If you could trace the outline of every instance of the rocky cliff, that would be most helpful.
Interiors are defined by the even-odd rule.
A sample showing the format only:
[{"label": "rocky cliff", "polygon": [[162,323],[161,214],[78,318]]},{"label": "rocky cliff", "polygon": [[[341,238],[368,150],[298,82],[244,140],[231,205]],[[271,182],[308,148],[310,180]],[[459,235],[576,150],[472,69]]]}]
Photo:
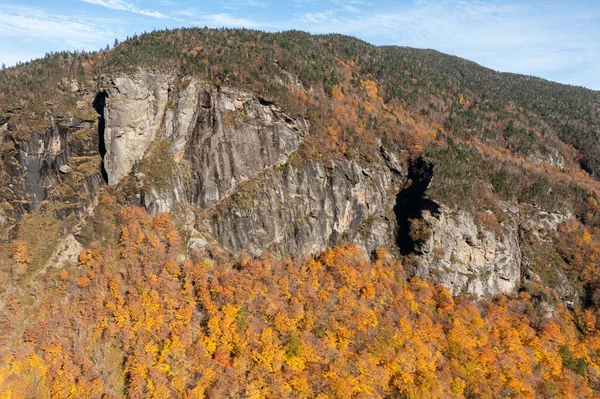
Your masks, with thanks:
[{"label": "rocky cliff", "polygon": [[430,225],[431,235],[421,248],[422,254],[417,272],[422,277],[434,277],[455,293],[467,292],[481,295],[502,292],[515,293],[519,286],[520,280],[522,259],[519,241],[518,214],[514,206],[507,206],[502,210],[507,219],[500,225],[498,230],[494,232],[477,225],[472,215],[463,211],[453,211],[443,206],[438,215],[434,216],[429,212],[423,213],[424,220]]},{"label": "rocky cliff", "polygon": [[357,243],[369,253],[393,240],[394,222],[388,217],[393,204],[392,179],[390,171],[380,165],[374,165],[372,169],[366,169],[351,161],[326,162],[312,161],[299,168],[288,165],[282,171],[275,171],[259,180],[246,190],[242,191],[232,200],[218,206],[212,211],[202,226],[207,226],[222,246],[232,250],[245,250],[254,255],[258,255],[267,249],[278,254],[292,256],[303,254],[314,254],[342,241]]},{"label": "rocky cliff", "polygon": [[518,205],[504,202],[498,207],[502,221],[493,229],[482,226],[470,212],[450,209],[442,204],[430,204],[426,192],[433,169],[421,162],[417,168],[427,169],[427,179],[422,181],[405,171],[397,155],[383,147],[375,159],[365,162],[345,159],[289,161],[311,130],[307,121],[287,115],[277,106],[242,90],[209,84],[200,80],[144,71],[103,77],[99,82],[104,106],[99,110],[105,147],[104,164],[108,185],[124,187],[152,213],[179,211],[195,246],[211,244],[233,251],[243,250],[255,257],[268,250],[283,257],[313,254],[343,241],[355,243],[371,254],[380,246],[390,246],[406,250],[405,240],[412,240],[405,229],[410,220],[422,220],[430,234],[423,243],[409,251],[417,259],[416,274],[439,281],[456,293],[487,295],[518,292],[523,272],[522,232],[554,229],[569,216],[553,215],[547,223],[533,222],[540,214],[530,212],[524,220]]},{"label": "rocky cliff", "polygon": [[[414,274],[441,282],[455,293],[486,295],[516,292],[522,287],[542,278],[534,265],[544,261],[535,254],[540,245],[559,259],[552,242],[560,224],[573,217],[569,211],[552,213],[523,202],[494,200],[496,205],[479,213],[445,206],[444,201],[428,199],[430,182],[435,179],[435,165],[419,157],[411,159],[392,145],[379,143],[377,152],[356,156],[340,155],[321,158],[297,157],[297,153],[315,130],[302,115],[293,116],[274,103],[243,89],[214,84],[192,76],[139,69],[134,72],[108,74],[86,83],[65,80],[58,86],[76,106],[76,112],[54,112],[50,103],[35,127],[11,122],[26,119],[21,108],[12,109],[0,121],[0,139],[2,143],[2,206],[0,210],[0,233],[8,241],[21,215],[37,211],[50,211],[60,219],[81,218],[89,213],[105,182],[119,194],[119,201],[142,205],[153,214],[173,211],[190,238],[190,247],[211,245],[256,256],[268,251],[282,257],[314,254],[342,242],[353,242],[373,256],[377,247],[388,247],[392,256],[405,256]],[[551,273],[563,300],[576,303],[580,294],[572,288],[561,268]],[[67,235],[75,220],[62,230]],[[78,241],[74,230],[68,242]],[[495,223],[482,223],[482,215]],[[63,243],[60,253],[72,245]]]},{"label": "rocky cliff", "polygon": [[478,224],[472,214],[458,210],[451,210],[443,205],[437,215],[425,210],[423,218],[431,230],[430,235],[420,249],[419,266],[416,273],[422,277],[433,277],[457,294],[466,292],[481,295],[492,295],[500,292],[516,293],[521,286],[522,274],[531,272],[530,267],[533,243],[550,240],[551,234],[556,232],[560,224],[573,217],[570,213],[549,213],[528,205],[518,205],[504,202],[499,204],[496,215],[491,210],[486,213],[493,221],[502,220],[493,226]]},{"label": "rocky cliff", "polygon": [[[40,127],[33,128],[29,126],[15,125],[9,119],[0,125],[0,142],[2,146],[0,172],[3,182],[0,193],[4,215],[14,222],[25,213],[36,211],[43,205],[57,211],[60,217],[64,218],[72,214],[80,214],[83,209],[91,203],[103,184],[100,168],[101,159],[98,153],[98,137],[95,119],[82,120],[72,115],[55,115],[47,110],[43,116],[43,122]],[[14,114],[20,113],[20,109],[14,109]],[[91,98],[87,107],[91,108]]]},{"label": "rocky cliff", "polygon": [[104,165],[110,185],[116,185],[132,173],[139,185],[141,202],[154,213],[185,209],[198,216],[194,223],[207,239],[230,250],[244,250],[253,255],[258,255],[268,249],[279,254],[295,256],[315,253],[342,240],[355,241],[370,251],[386,243],[392,235],[393,225],[387,218],[393,193],[390,189],[393,172],[383,164],[375,164],[367,170],[351,160],[310,161],[298,167],[288,164],[289,157],[297,150],[308,131],[308,124],[303,118],[291,118],[275,105],[240,90],[210,85],[194,79],[176,80],[169,76],[141,72],[133,76],[125,75],[103,78],[100,83],[106,98],[103,114],[105,120],[104,141],[106,145]]}]

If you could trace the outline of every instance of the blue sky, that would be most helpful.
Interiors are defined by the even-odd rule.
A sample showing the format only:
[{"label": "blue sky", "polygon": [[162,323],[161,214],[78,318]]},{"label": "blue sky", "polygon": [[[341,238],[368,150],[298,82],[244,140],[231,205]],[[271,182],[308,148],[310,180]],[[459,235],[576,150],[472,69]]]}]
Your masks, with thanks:
[{"label": "blue sky", "polygon": [[148,1],[132,0],[0,0],[0,62],[10,66],[17,62],[44,56],[46,52],[67,49],[96,50],[106,45],[144,31],[184,26],[243,27],[271,31],[297,29],[317,33],[341,33],[355,36],[377,45],[391,44],[434,49],[469,59],[496,70],[533,75],[564,83],[600,90],[600,1],[596,0],[395,0],[292,0],[288,1],[266,0],[152,0]]}]

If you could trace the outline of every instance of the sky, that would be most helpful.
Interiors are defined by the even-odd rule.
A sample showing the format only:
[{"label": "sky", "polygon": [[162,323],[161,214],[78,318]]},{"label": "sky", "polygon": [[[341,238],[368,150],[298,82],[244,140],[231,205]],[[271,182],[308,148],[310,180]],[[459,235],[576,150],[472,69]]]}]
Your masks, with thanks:
[{"label": "sky", "polygon": [[296,29],[316,33],[339,33],[351,35],[377,45],[397,45],[433,49],[465,58],[495,70],[532,75],[559,82],[600,90],[600,0],[380,0],[205,0],[201,1],[181,0],[0,0],[0,62],[10,67],[17,62],[42,57],[48,52],[66,50],[95,50],[144,31],[185,26],[242,27],[268,31]]}]

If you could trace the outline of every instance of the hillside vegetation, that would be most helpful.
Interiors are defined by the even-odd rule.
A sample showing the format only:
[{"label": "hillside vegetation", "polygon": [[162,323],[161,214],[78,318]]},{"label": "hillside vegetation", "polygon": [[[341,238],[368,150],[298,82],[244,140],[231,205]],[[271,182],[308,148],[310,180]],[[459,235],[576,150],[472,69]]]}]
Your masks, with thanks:
[{"label": "hillside vegetation", "polygon": [[[490,302],[477,304],[462,297],[453,297],[442,287],[417,279],[408,279],[400,262],[388,260],[384,250],[379,251],[377,260],[370,262],[351,245],[331,249],[313,259],[281,262],[267,255],[257,259],[214,254],[217,262],[208,262],[202,252],[192,253],[190,258],[181,258],[182,244],[180,235],[167,214],[151,218],[140,208],[115,209],[114,201],[107,194],[102,198],[103,215],[119,221],[120,239],[116,246],[92,246],[81,252],[77,266],[51,270],[32,292],[32,304],[24,307],[17,291],[8,291],[0,338],[12,344],[1,349],[0,390],[2,397],[129,397],[133,398],[272,397],[364,398],[387,397],[417,398],[570,397],[596,397],[600,384],[600,336],[593,311],[571,312],[560,305],[551,317],[543,317],[526,292],[515,298],[501,296]],[[27,259],[14,254],[14,262],[27,263]]]},{"label": "hillside vegetation", "polygon": [[[465,60],[434,51],[391,46],[378,47],[348,36],[193,28],[152,32],[133,37],[110,50],[95,52],[63,52],[0,71],[0,291],[0,398],[119,398],[217,397],[390,398],[569,398],[598,397],[600,390],[600,183],[600,92],[525,76],[496,72]],[[378,168],[385,164],[394,174],[388,188],[392,199],[401,190],[422,184],[422,198],[468,214],[487,231],[502,232],[506,216],[500,204],[526,204],[540,212],[570,215],[559,227],[530,236],[515,232],[531,251],[518,293],[487,298],[453,295],[443,286],[413,277],[419,262],[417,244],[405,254],[395,242],[370,254],[346,242],[315,255],[283,260],[267,253],[255,259],[211,245],[189,249],[189,229],[182,214],[149,215],[142,207],[136,179],[131,173],[119,186],[94,188],[90,181],[102,181],[104,102],[112,99],[99,96],[99,79],[141,70],[158,71],[173,77],[171,90],[183,92],[193,78],[218,87],[235,87],[257,96],[256,104],[278,106],[290,117],[307,120],[307,131],[298,150],[267,174],[273,176],[318,160],[327,169],[341,159]],[[168,141],[163,141],[134,167],[157,187],[167,190],[174,163]],[[40,141],[47,154],[59,147],[70,157],[71,172],[57,172],[56,161],[47,160],[33,184],[21,155]],[[261,185],[250,181],[222,205],[225,210],[252,206],[252,190]],[[406,219],[410,244],[423,243],[433,234],[416,214]],[[81,245],[73,260],[53,264],[55,250],[66,236]],[[49,193],[43,198],[33,198],[28,190],[36,183]],[[560,291],[572,287],[574,299],[566,302]],[[228,123],[242,123],[245,117],[240,110]],[[49,137],[68,137],[63,144],[43,139]],[[414,180],[426,169],[427,181]]]}]

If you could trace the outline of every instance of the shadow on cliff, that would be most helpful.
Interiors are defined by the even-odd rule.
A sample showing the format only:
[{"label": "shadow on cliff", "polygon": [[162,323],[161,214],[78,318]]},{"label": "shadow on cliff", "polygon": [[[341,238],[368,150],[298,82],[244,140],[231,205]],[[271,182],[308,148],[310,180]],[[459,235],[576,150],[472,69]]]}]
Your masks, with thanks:
[{"label": "shadow on cliff", "polygon": [[103,179],[105,183],[108,183],[108,176],[104,166],[104,159],[106,152],[106,147],[104,135],[105,129],[105,121],[104,112],[106,101],[108,95],[105,91],[97,94],[92,104],[99,116],[98,121],[98,151],[102,159],[101,168],[101,174]]},{"label": "shadow on cliff", "polygon": [[416,219],[421,219],[423,210],[428,210],[435,215],[439,215],[439,206],[433,201],[426,198],[426,191],[433,176],[434,169],[433,164],[426,162],[423,158],[419,158],[412,162],[408,170],[408,180],[406,188],[400,191],[397,196],[394,211],[396,217],[397,225],[396,243],[402,255],[408,255],[415,252],[416,248],[416,243],[414,239],[411,235],[411,220]]}]

